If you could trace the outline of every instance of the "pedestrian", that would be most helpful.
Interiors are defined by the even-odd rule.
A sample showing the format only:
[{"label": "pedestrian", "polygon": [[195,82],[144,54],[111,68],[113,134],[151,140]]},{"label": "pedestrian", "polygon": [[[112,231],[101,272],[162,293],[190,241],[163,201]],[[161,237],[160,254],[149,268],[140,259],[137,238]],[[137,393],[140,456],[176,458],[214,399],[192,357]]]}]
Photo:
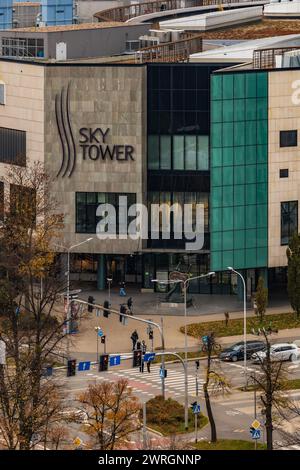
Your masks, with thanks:
[{"label": "pedestrian", "polygon": [[138,334],[136,330],[135,329],[131,335],[132,345],[132,350],[134,350],[136,346],[136,344],[138,340]]},{"label": "pedestrian", "polygon": [[119,320],[122,324],[123,322],[123,314],[126,314],[126,308],[124,304],[120,304],[120,313]]},{"label": "pedestrian", "polygon": [[144,359],[143,354],[141,358],[140,368],[140,372],[143,373],[144,371]]},{"label": "pedestrian", "polygon": [[141,347],[143,356],[145,354],[147,350],[147,346],[144,340],[142,340]]},{"label": "pedestrian", "polygon": [[127,301],[127,306],[130,314],[132,314],[132,308],[133,302],[132,297],[129,297]]},{"label": "pedestrian", "polygon": [[150,367],[151,369],[151,360],[148,360],[147,363],[147,369],[148,373],[151,373]]},{"label": "pedestrian", "polygon": [[141,350],[141,343],[142,342],[138,341],[136,343],[136,348],[137,350]]}]

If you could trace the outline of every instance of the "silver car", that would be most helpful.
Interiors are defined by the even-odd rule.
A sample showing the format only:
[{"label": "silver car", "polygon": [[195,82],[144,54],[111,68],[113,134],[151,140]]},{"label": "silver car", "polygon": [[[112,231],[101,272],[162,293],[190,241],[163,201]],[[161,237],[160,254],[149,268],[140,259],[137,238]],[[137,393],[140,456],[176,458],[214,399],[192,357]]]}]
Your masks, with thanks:
[{"label": "silver car", "polygon": [[[300,358],[300,350],[296,344],[290,343],[281,343],[279,344],[275,344],[271,346],[270,351],[270,356],[272,361],[295,361]],[[251,357],[254,363],[260,363],[264,361],[266,357],[266,348],[265,350],[254,353]]]}]

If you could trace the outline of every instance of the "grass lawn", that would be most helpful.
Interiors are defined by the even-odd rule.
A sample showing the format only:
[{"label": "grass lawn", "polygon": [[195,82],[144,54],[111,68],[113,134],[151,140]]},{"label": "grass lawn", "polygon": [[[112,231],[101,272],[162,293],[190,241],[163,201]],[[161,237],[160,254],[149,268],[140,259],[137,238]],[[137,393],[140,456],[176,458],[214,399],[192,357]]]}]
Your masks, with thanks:
[{"label": "grass lawn", "polygon": [[[187,326],[188,335],[201,339],[201,337],[213,331],[216,336],[223,337],[243,334],[243,319],[230,319],[227,328],[225,322],[226,321],[215,321],[199,323],[194,323]],[[252,328],[256,329],[271,323],[273,329],[276,329],[280,330],[300,327],[300,318],[297,320],[295,313],[284,313],[280,314],[274,314],[266,315],[264,325],[261,324],[258,318],[254,317],[247,319],[247,332],[250,333]],[[184,333],[184,327],[179,328],[181,332]]]},{"label": "grass lawn", "polygon": [[[177,401],[170,398],[164,400],[162,396],[157,396],[147,402],[146,406],[147,422],[147,426],[160,432],[165,435],[169,435],[185,433],[184,422],[184,407],[179,403]],[[198,416],[198,427],[199,429],[205,426],[209,420],[201,412]],[[194,415],[189,407],[189,421],[188,432],[194,432]],[[142,418],[142,410],[141,412],[141,420]]]},{"label": "grass lawn", "polygon": [[[196,449],[203,450],[255,450],[255,446],[254,441],[236,440],[231,440],[221,439],[214,443],[210,443],[207,441],[201,441],[193,445]],[[265,450],[267,445],[258,443],[256,448],[259,450]]]},{"label": "grass lawn", "polygon": [[[289,379],[291,380],[287,380],[285,384],[285,390],[287,391],[292,390],[296,390],[300,389],[300,379]],[[246,390],[244,389],[246,388],[239,388],[240,391],[250,391],[254,391],[255,388],[254,385],[249,385]],[[256,386],[256,390],[259,390],[259,388],[260,387]]]}]

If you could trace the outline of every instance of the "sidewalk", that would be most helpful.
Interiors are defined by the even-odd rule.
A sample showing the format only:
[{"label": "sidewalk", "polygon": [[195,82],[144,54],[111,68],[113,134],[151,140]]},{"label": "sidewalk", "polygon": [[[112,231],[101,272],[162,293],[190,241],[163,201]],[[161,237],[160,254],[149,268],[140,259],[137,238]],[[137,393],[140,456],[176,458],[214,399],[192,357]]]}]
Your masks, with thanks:
[{"label": "sidewalk", "polygon": [[[96,317],[95,311],[89,317],[81,322],[79,333],[73,336],[71,350],[75,357],[82,360],[96,360],[97,338],[95,327],[101,326],[106,337],[106,353],[122,353],[131,351],[132,345],[130,338],[132,332],[136,328],[140,340],[144,339],[149,350],[152,346],[148,338],[147,331],[147,325],[129,318],[127,326],[120,323],[118,315],[111,314],[109,318]],[[134,298],[134,315],[146,319],[150,319],[159,324],[163,323],[166,350],[179,350],[184,348],[184,335],[178,330],[184,325],[185,321],[183,314],[183,305],[178,307],[168,307],[172,311],[176,310],[175,314],[165,313],[163,308],[158,309],[155,301],[157,294],[140,294],[138,298]],[[189,308],[187,312],[187,324],[193,323],[224,320],[224,305],[222,314],[213,303],[214,297],[220,297],[224,300],[225,296],[209,296],[215,313],[196,313],[193,307]],[[295,339],[300,337],[300,328],[292,330],[281,330],[278,335],[274,335],[274,340],[286,340],[291,337]],[[87,300],[89,295],[93,295],[97,303],[102,304],[104,300],[108,298],[107,292],[91,291],[85,291],[80,294],[80,298]],[[118,310],[119,304],[126,301],[131,292],[127,292],[127,298],[119,297],[118,291],[113,291],[111,297],[112,307]],[[194,351],[198,350],[201,340],[188,336],[187,342],[189,350]],[[230,344],[243,340],[243,335],[220,338],[220,344]],[[290,305],[268,308],[267,313],[277,314],[290,311]],[[239,306],[239,310],[230,313],[230,319],[243,318],[243,311],[240,310],[242,303],[234,299],[234,304]],[[161,347],[161,339],[158,330],[154,327],[154,349]],[[104,352],[104,346],[98,339],[99,354]],[[249,309],[246,317],[254,317],[254,311]],[[258,338],[248,334],[248,339]],[[152,298],[151,308],[148,307]],[[178,310],[182,310],[180,316]],[[145,311],[150,312],[145,315]]]}]

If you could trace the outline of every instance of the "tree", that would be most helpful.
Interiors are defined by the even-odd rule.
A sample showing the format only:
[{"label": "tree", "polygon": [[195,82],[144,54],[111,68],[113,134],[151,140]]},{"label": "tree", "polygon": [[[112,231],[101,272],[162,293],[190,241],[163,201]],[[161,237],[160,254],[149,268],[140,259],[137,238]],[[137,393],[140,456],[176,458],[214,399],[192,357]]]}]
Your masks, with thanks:
[{"label": "tree", "polygon": [[207,355],[207,360],[205,376],[205,380],[203,384],[204,397],[205,399],[207,414],[209,420],[211,431],[211,442],[217,442],[217,431],[215,421],[213,414],[211,403],[210,390],[212,394],[223,394],[229,391],[230,386],[229,383],[221,372],[221,370],[218,370],[218,363],[212,359],[212,354],[219,350],[219,346],[216,341],[214,333],[209,334],[211,335],[207,335],[207,341],[206,346],[204,349]]},{"label": "tree", "polygon": [[259,391],[262,410],[262,413],[265,417],[265,422],[267,445],[267,450],[273,450],[273,439],[274,423],[279,416],[280,416],[281,410],[288,406],[288,400],[285,395],[286,387],[286,373],[283,361],[276,362],[272,360],[271,349],[271,345],[268,333],[264,327],[260,331],[264,338],[265,344],[265,357],[258,356],[260,368],[259,374],[252,372],[249,378],[249,382],[253,384],[255,388]]},{"label": "tree", "polygon": [[288,262],[288,283],[287,287],[289,300],[293,309],[299,319],[300,313],[300,236],[296,232],[292,237],[290,241],[289,245],[286,251]]},{"label": "tree", "polygon": [[258,316],[259,315],[261,323],[263,321],[266,310],[268,303],[268,290],[265,286],[263,277],[259,277],[255,296],[256,306]]},{"label": "tree", "polygon": [[0,230],[0,272],[4,274],[0,278],[0,339],[5,342],[7,354],[7,365],[0,367],[0,429],[8,449],[30,449],[33,445],[33,437],[45,436],[53,424],[59,422],[61,405],[59,392],[55,380],[44,376],[46,366],[52,365],[63,345],[65,317],[58,307],[58,301],[64,288],[57,275],[57,264],[53,245],[59,238],[63,224],[63,218],[58,209],[58,204],[51,196],[51,181],[40,163],[36,163],[31,166],[25,167],[14,166],[9,169],[4,182],[10,186],[10,194],[5,198],[4,217]]},{"label": "tree", "polygon": [[[127,436],[141,427],[138,416],[140,408],[137,398],[133,396],[132,390],[128,385],[128,380],[121,379],[116,382],[103,382],[89,385],[86,391],[78,396],[79,407],[80,413],[86,416],[87,420],[87,425],[84,430],[91,438],[90,446],[95,449],[106,450],[113,450],[117,446],[124,444]],[[73,420],[77,421],[78,414],[75,414]]]}]

